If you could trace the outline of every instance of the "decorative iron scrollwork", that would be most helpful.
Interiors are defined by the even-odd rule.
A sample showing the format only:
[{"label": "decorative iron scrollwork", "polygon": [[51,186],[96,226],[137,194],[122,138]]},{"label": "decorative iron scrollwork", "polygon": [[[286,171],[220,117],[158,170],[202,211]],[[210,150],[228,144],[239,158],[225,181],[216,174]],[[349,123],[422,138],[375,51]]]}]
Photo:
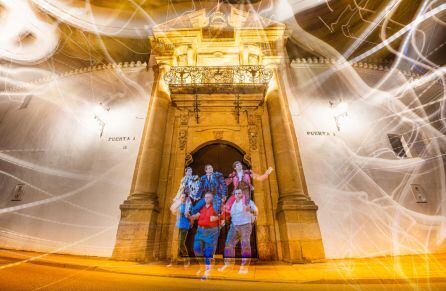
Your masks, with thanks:
[{"label": "decorative iron scrollwork", "polygon": [[185,86],[209,84],[254,85],[264,85],[269,82],[273,75],[272,70],[260,65],[245,65],[243,66],[181,66],[171,67],[170,71],[164,76],[164,80],[171,86]]}]

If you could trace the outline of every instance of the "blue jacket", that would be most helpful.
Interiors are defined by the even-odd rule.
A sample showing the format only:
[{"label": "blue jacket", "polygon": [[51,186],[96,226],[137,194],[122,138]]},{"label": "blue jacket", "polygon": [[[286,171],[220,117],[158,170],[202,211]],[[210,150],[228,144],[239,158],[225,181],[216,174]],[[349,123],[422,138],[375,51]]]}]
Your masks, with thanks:
[{"label": "blue jacket", "polygon": [[200,179],[200,188],[198,192],[201,194],[201,198],[202,196],[203,198],[206,192],[210,192],[214,194],[214,197],[217,196],[221,199],[221,198],[226,197],[227,193],[227,186],[225,182],[225,180],[222,174],[218,172],[214,172],[210,177],[210,179],[207,178],[207,175],[203,175]]}]

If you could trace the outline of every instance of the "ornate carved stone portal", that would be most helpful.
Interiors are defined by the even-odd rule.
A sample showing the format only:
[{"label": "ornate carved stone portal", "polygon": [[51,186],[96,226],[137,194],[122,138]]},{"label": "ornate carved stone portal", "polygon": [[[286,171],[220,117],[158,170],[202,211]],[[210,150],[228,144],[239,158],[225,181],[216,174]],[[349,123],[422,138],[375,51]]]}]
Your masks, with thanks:
[{"label": "ornate carved stone portal", "polygon": [[130,194],[121,206],[121,216],[113,258],[117,259],[147,261],[177,256],[177,233],[175,227],[175,217],[169,212],[169,206],[177,190],[186,166],[192,162],[192,155],[208,144],[227,144],[236,148],[244,155],[244,160],[256,173],[262,173],[271,165],[275,170],[265,182],[255,182],[254,198],[260,212],[256,225],[257,251],[260,260],[282,260],[292,262],[309,262],[324,259],[324,251],[316,214],[317,208],[308,193],[300,159],[298,145],[281,81],[281,69],[287,64],[283,57],[284,47],[286,40],[286,28],[283,24],[232,8],[226,8],[209,14],[204,10],[193,12],[154,27],[151,39],[152,61],[157,64],[156,76]]}]

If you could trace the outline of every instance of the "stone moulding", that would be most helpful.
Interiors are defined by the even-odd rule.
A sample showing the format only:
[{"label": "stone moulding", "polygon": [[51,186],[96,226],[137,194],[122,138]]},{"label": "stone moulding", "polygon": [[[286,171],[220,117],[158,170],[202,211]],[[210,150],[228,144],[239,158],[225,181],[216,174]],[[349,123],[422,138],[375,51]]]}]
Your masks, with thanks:
[{"label": "stone moulding", "polygon": [[[291,61],[291,65],[297,66],[302,65],[306,66],[315,65],[327,65],[342,64],[342,60],[323,58],[318,58],[314,57],[312,58],[296,58]],[[354,67],[365,69],[383,71],[390,71],[390,67],[384,64],[365,62],[356,62],[350,65]],[[422,75],[409,71],[399,71],[407,77],[414,78],[420,78]]]},{"label": "stone moulding", "polygon": [[[93,72],[119,69],[124,70],[136,68],[147,68],[147,62],[135,61],[112,63],[79,68],[64,72],[55,74],[50,77],[40,78],[33,80],[27,83],[35,85],[53,80],[76,75]],[[307,66],[314,65],[330,65],[340,63],[337,59],[317,58],[313,58],[296,58],[291,61],[291,65],[296,66],[303,65]],[[386,65],[364,62],[357,62],[350,65],[353,67],[372,70],[384,71],[388,71],[391,69]],[[416,79],[421,77],[421,75],[408,71],[400,71],[404,76]],[[26,86],[15,86],[8,90],[11,92],[15,92],[21,89],[26,89]]]},{"label": "stone moulding", "polygon": [[[143,68],[147,67],[147,62],[136,61],[127,62],[111,63],[99,65],[85,67],[79,68],[64,72],[56,73],[49,77],[40,78],[27,82],[30,84],[38,84],[51,81],[51,80],[60,79],[66,77],[70,77],[76,75],[93,72],[100,71],[110,70],[115,69],[124,69]],[[12,92],[17,91],[21,89],[26,89],[26,86],[15,86],[8,90]]]}]

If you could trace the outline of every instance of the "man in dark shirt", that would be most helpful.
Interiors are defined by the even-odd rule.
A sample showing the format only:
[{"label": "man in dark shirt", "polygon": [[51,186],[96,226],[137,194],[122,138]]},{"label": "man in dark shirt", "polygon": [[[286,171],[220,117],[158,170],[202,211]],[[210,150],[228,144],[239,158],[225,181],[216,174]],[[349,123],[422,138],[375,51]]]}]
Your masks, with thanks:
[{"label": "man in dark shirt", "polygon": [[[194,240],[194,253],[197,258],[204,257],[205,269],[204,275],[202,277],[203,280],[208,278],[211,270],[211,259],[212,259],[217,245],[219,233],[219,228],[220,224],[224,224],[224,218],[214,209],[213,202],[213,195],[211,192],[207,192],[204,198],[205,204],[200,205],[197,203],[192,209],[192,218],[198,219],[198,228]],[[201,274],[200,270],[197,274]]]},{"label": "man in dark shirt", "polygon": [[[227,191],[227,186],[225,180],[223,176],[220,172],[214,172],[212,165],[208,164],[205,167],[205,174],[200,179],[200,187],[198,191],[202,197],[208,192],[213,193],[213,205],[215,210],[220,213],[222,203],[224,203],[226,199]],[[204,198],[203,198],[197,202],[198,207],[202,207],[205,203]]]}]

